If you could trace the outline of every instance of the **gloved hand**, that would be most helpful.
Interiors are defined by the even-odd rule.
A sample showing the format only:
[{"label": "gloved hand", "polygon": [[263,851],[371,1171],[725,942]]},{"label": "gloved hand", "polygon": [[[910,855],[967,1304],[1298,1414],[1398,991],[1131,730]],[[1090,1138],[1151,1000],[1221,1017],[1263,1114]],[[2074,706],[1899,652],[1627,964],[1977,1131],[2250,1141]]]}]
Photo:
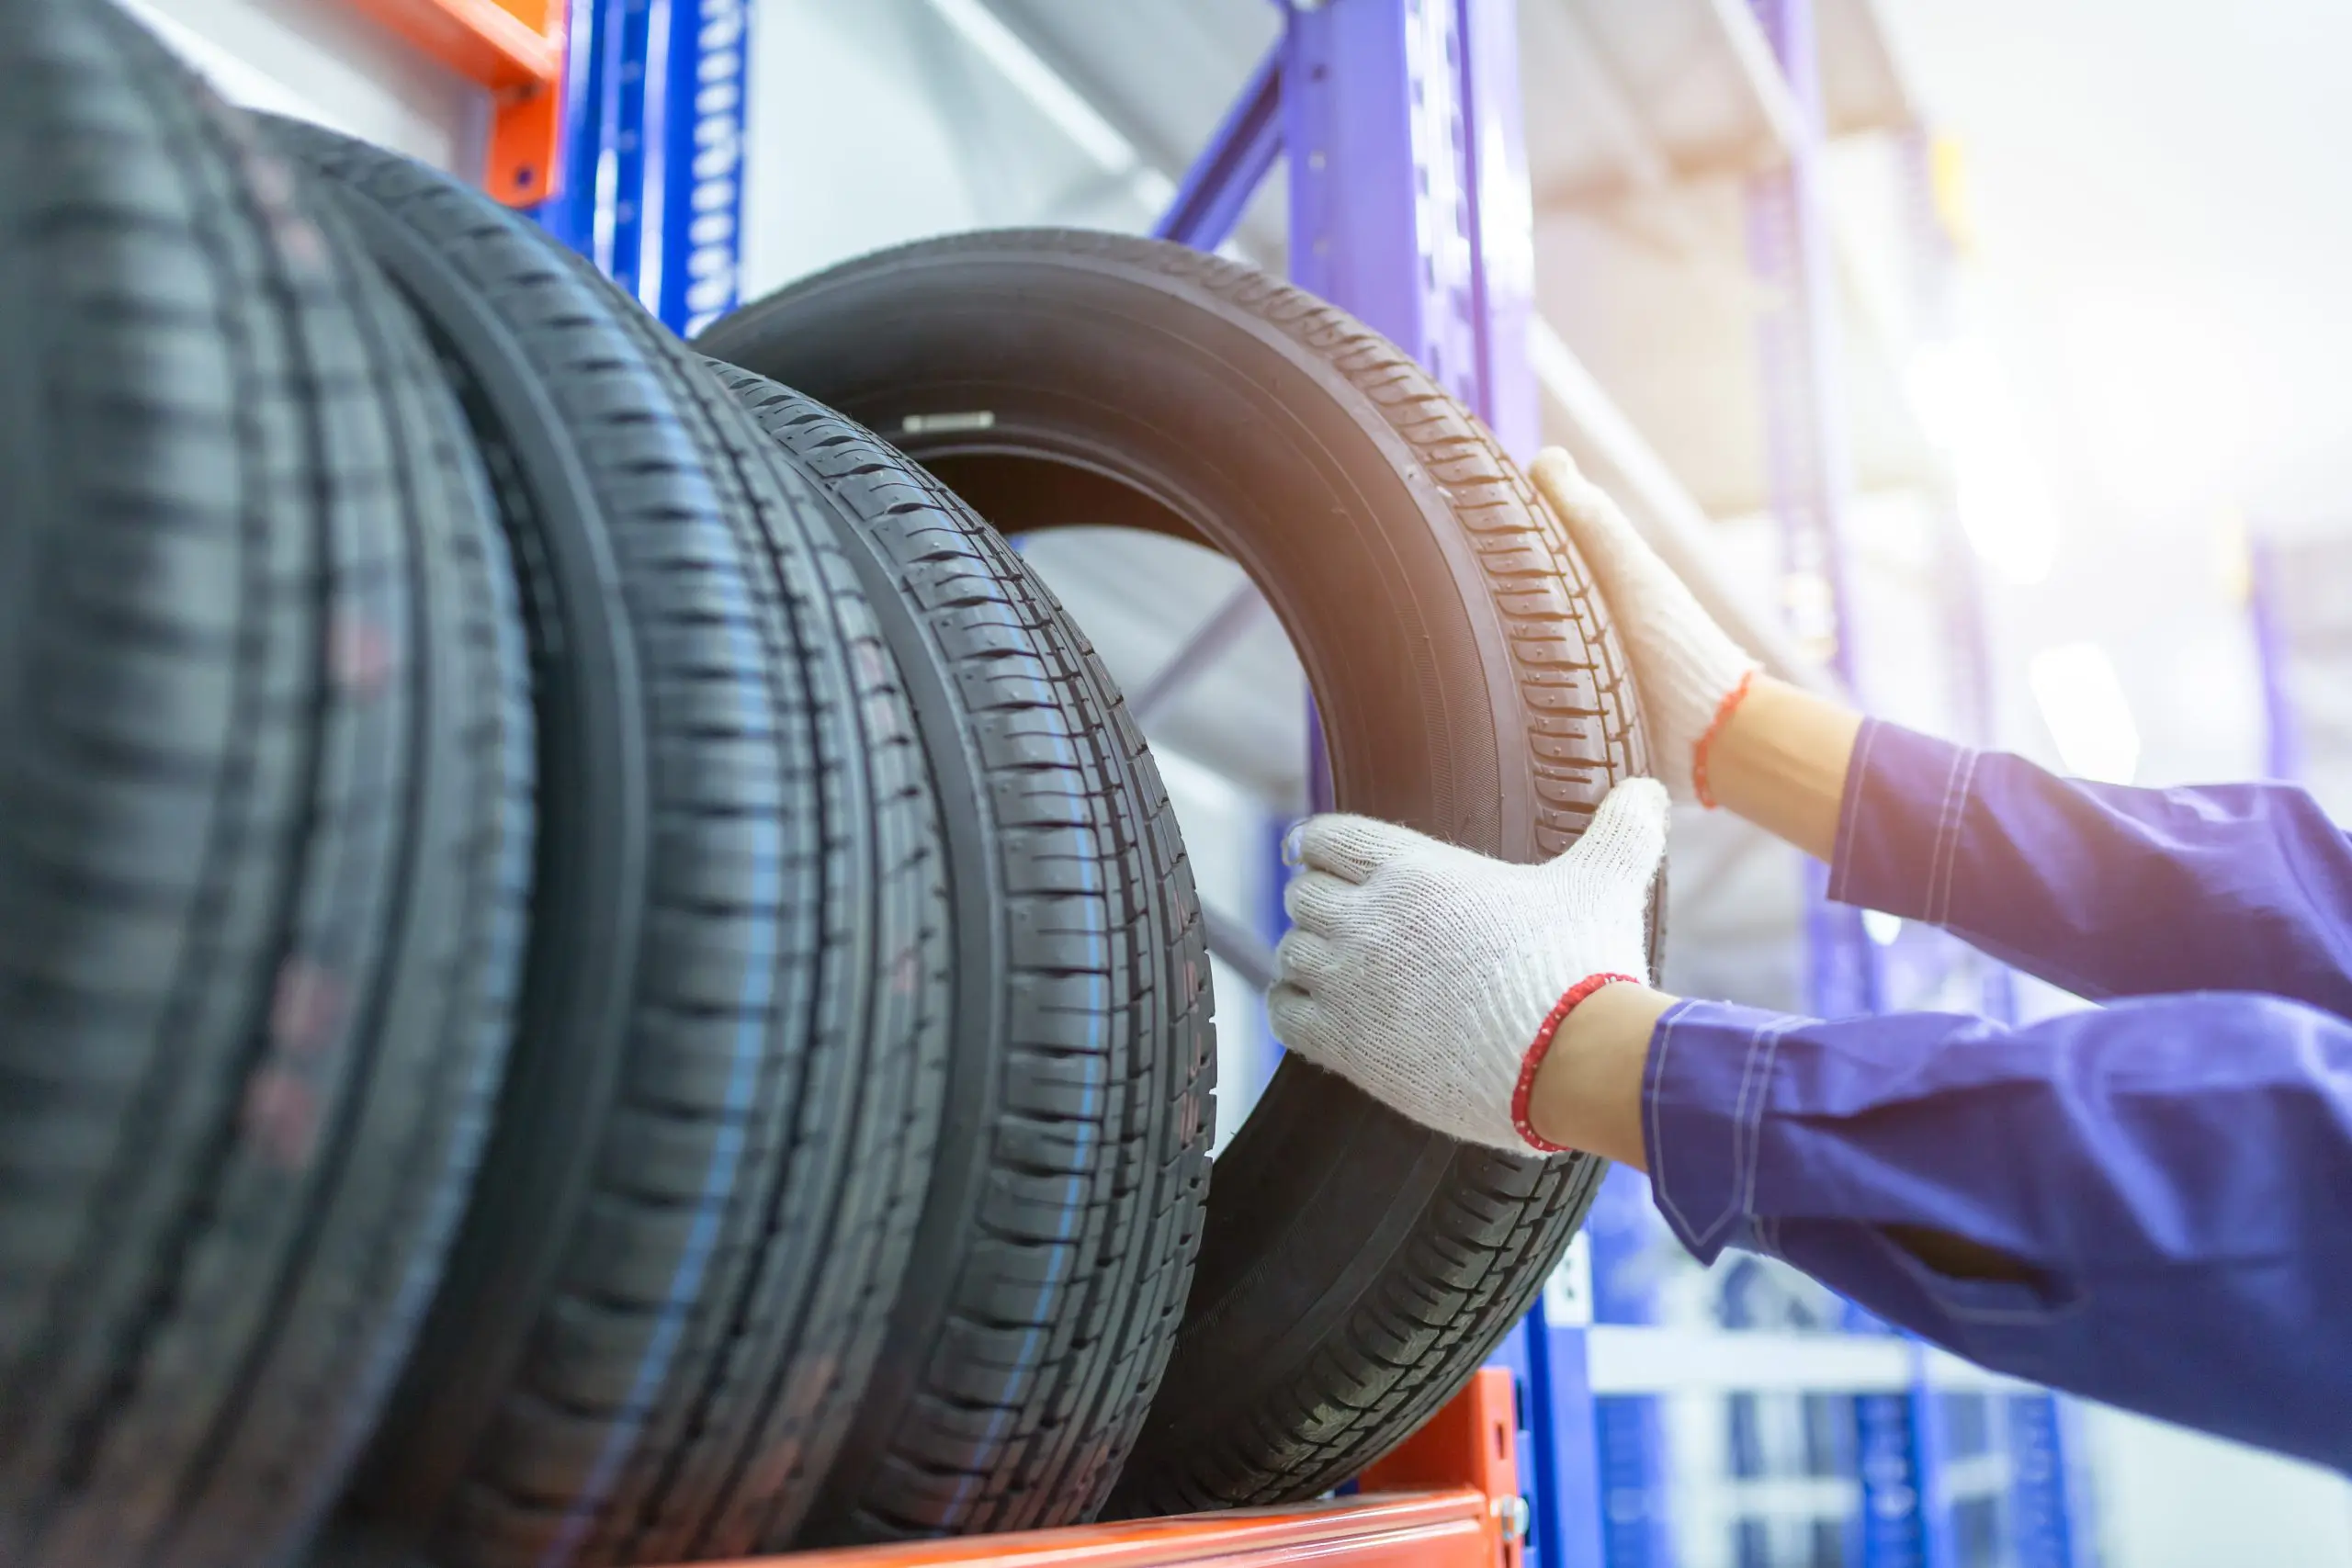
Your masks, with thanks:
[{"label": "gloved hand", "polygon": [[1638,778],[1617,785],[1577,844],[1546,864],[1505,863],[1381,821],[1340,814],[1315,817],[1295,831],[1285,908],[1295,924],[1277,948],[1280,979],[1268,995],[1270,1022],[1284,1046],[1348,1078],[1397,1111],[1452,1136],[1518,1153],[1561,1148],[1538,1135],[1526,1118],[1528,1094],[1561,1021],[1586,995],[1614,979],[1646,983],[1648,896],[1665,849],[1668,795],[1657,781]]},{"label": "gloved hand", "polygon": [[1657,751],[1659,771],[1677,799],[1715,805],[1706,774],[1706,744],[1747,692],[1758,665],[1718,627],[1683,584],[1638,536],[1615,503],[1578,470],[1570,456],[1555,446],[1541,453],[1529,472],[1538,491],[1562,518],[1593,573],[1633,663],[1644,716]]}]

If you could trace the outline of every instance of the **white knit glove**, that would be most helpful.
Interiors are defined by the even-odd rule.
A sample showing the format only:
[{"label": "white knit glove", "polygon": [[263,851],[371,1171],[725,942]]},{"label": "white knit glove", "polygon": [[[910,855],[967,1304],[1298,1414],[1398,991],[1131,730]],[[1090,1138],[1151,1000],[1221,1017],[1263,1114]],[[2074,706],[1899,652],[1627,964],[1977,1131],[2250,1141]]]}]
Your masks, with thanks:
[{"label": "white knit glove", "polygon": [[1529,471],[1536,488],[1564,521],[1593,574],[1633,663],[1644,718],[1656,745],[1659,769],[1677,799],[1714,805],[1706,781],[1704,745],[1747,690],[1758,663],[1732,641],[1698,604],[1685,585],[1639,536],[1612,500],[1583,475],[1565,450],[1545,448]]},{"label": "white knit glove", "polygon": [[1333,814],[1310,818],[1292,837],[1295,872],[1283,901],[1294,925],[1277,948],[1280,979],[1268,995],[1270,1021],[1284,1046],[1346,1077],[1402,1113],[1456,1138],[1513,1151],[1557,1151],[1527,1123],[1525,1102],[1536,1071],[1566,1011],[1610,979],[1648,980],[1646,923],[1651,886],[1664,852],[1668,799],[1657,781],[1637,778],[1614,788],[1578,842],[1547,864],[1506,863],[1385,822]]}]

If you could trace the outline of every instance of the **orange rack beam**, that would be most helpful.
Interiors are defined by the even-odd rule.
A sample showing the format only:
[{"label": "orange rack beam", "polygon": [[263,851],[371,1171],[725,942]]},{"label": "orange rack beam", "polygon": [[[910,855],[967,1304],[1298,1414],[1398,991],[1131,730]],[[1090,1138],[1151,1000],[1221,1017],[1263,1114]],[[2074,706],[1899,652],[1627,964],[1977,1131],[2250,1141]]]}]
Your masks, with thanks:
[{"label": "orange rack beam", "polygon": [[1319,1568],[1521,1568],[1526,1510],[1519,1491],[1514,1395],[1510,1373],[1489,1367],[1400,1449],[1365,1473],[1361,1495],[1293,1508],[1242,1510],[1000,1535],[792,1554],[716,1568],[940,1568],[981,1563],[989,1568],[1160,1568],[1179,1564],[1216,1564],[1220,1568],[1269,1568],[1312,1562]]},{"label": "orange rack beam", "polygon": [[483,179],[488,193],[511,206],[533,205],[558,194],[560,173],[557,154],[567,48],[567,7],[563,0],[346,0],[453,72],[492,91],[496,100]]}]

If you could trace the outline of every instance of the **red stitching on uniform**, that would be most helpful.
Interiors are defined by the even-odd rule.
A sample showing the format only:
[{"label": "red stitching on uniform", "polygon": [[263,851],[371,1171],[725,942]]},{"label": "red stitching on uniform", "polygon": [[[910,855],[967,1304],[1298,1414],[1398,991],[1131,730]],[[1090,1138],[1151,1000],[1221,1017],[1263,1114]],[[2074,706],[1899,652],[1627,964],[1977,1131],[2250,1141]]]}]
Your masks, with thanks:
[{"label": "red stitching on uniform", "polygon": [[1515,1129],[1531,1146],[1545,1154],[1569,1152],[1569,1146],[1547,1141],[1533,1129],[1528,1114],[1533,1083],[1562,1023],[1577,1005],[1600,989],[1612,983],[1642,984],[1635,976],[1616,973],[1597,973],[1572,986],[1542,1021],[1524,1057],[1512,1099],[1511,1116]]},{"label": "red stitching on uniform", "polygon": [[1751,667],[1721,703],[1708,726],[1693,746],[1693,783],[1695,797],[1702,808],[1714,809],[1717,804],[1709,783],[1708,754],[1710,745],[1750,691],[1757,671]]}]

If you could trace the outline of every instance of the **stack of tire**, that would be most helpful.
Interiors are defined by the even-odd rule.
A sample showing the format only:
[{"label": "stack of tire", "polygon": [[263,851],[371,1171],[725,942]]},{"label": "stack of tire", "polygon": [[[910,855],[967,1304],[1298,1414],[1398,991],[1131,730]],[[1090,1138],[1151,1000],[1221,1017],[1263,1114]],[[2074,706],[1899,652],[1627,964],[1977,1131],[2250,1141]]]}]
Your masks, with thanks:
[{"label": "stack of tire", "polygon": [[1302,647],[1343,803],[1521,858],[1564,848],[1642,750],[1620,656],[1561,533],[1479,426],[1392,347],[1337,310],[1245,268],[1139,240],[1053,232],[973,236],[854,262],[724,321],[691,350],[530,223],[438,174],[322,131],[229,109],[123,17],[90,0],[0,0],[0,1565],[261,1568],[293,1562],[532,1568],[643,1563],[1315,1496],[1402,1438],[1464,1380],[1534,1294],[1590,1201],[1597,1162],[1519,1160],[1446,1143],[1294,1062],[1209,1177],[1215,1054],[1203,930],[1180,835],[1148,752],[1084,637],[994,531],[1120,522],[1201,538],[1250,568]]}]

